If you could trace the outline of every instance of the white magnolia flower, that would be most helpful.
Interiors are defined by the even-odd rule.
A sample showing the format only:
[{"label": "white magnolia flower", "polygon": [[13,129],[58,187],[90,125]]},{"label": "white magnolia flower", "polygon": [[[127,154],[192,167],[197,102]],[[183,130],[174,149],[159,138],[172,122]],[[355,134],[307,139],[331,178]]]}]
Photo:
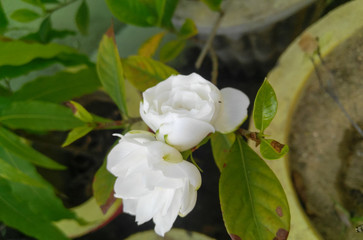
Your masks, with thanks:
[{"label": "white magnolia flower", "polygon": [[210,133],[217,131],[224,133],[228,133],[237,129],[247,117],[247,108],[249,104],[249,100],[247,96],[239,90],[232,88],[225,88],[220,90],[208,80],[195,73],[186,76],[182,75],[172,76],[153,87],[146,90],[143,94],[143,100],[140,105],[140,114],[145,123],[155,132],[158,140],[166,142],[181,151],[187,150],[197,145]]},{"label": "white magnolia flower", "polygon": [[197,190],[201,184],[201,176],[197,168],[189,162],[185,161],[179,151],[172,147],[162,142],[156,140],[153,134],[145,131],[131,131],[124,136],[118,135],[122,138],[117,145],[112,149],[107,158],[107,168],[117,179],[114,187],[115,197],[123,199],[123,211],[136,216],[136,221],[139,225],[153,219],[155,226],[155,232],[163,237],[171,228],[178,215],[183,216],[187,215],[195,206],[197,195]]}]

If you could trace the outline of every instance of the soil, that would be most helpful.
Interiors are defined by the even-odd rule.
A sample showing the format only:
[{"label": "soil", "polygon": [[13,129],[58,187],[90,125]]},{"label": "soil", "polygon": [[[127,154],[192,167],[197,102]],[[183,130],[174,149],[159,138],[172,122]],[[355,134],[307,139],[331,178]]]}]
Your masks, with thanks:
[{"label": "soil", "polygon": [[[289,140],[290,152],[290,166],[293,180],[300,199],[310,219],[325,240],[354,240],[363,239],[363,235],[355,231],[356,226],[363,223],[363,137],[356,131],[338,106],[321,86],[314,71],[309,78],[306,86],[293,117]],[[336,96],[354,121],[363,128],[363,111],[359,111],[363,108],[363,34],[362,29],[352,37],[339,46],[331,53],[324,58],[325,66],[319,65],[318,70],[321,74],[322,84],[335,92]],[[353,221],[359,217],[361,221]]]}]

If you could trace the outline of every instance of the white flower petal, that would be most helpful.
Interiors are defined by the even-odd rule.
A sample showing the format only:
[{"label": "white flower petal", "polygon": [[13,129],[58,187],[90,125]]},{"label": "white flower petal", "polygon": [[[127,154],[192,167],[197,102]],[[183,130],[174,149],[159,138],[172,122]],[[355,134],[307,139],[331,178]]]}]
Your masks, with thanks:
[{"label": "white flower petal", "polygon": [[145,182],[145,178],[143,173],[139,173],[141,174],[136,174],[128,176],[127,178],[123,178],[119,177],[117,178],[114,186],[115,196],[115,197],[122,198],[137,198],[145,195],[150,193],[150,189],[147,188]]},{"label": "white flower petal", "polygon": [[233,131],[237,129],[243,122],[247,117],[247,109],[250,102],[248,97],[241,91],[237,89],[231,88],[223,88],[221,92],[223,99],[223,106],[220,110],[218,116],[213,125],[214,125],[217,131],[224,133],[228,133]]},{"label": "white flower petal", "polygon": [[159,189],[139,199],[135,213],[136,217],[136,222],[137,220],[138,225],[140,225],[152,219],[157,212],[160,212],[163,207],[163,202],[165,197],[163,191]]},{"label": "white flower petal", "polygon": [[190,184],[194,187],[194,190],[198,190],[201,185],[201,175],[199,171],[195,165],[187,161],[184,161],[180,163],[179,162],[178,166],[180,169],[185,175],[185,179],[187,179]]},{"label": "white flower petal", "polygon": [[196,203],[197,197],[197,192],[194,188],[193,186],[192,186],[187,182],[186,181],[183,195],[181,207],[179,213],[180,216],[183,217],[187,215],[194,207]]},{"label": "white flower petal", "polygon": [[137,214],[136,213],[136,209],[138,204],[138,199],[123,199],[122,202],[123,208],[123,212],[133,215]]},{"label": "white flower petal", "polygon": [[161,236],[164,236],[166,232],[170,231],[170,230],[178,215],[181,203],[181,199],[182,195],[180,190],[175,192],[174,196],[171,200],[172,204],[165,210],[167,211],[160,212],[154,216],[153,220],[155,224],[155,228],[154,229],[157,234]]},{"label": "white flower petal", "polygon": [[158,140],[161,141],[167,140],[165,141],[180,151],[184,151],[190,149],[200,143],[209,133],[214,132],[214,127],[207,122],[202,121],[190,118],[179,118],[172,122],[161,125],[156,135]]}]

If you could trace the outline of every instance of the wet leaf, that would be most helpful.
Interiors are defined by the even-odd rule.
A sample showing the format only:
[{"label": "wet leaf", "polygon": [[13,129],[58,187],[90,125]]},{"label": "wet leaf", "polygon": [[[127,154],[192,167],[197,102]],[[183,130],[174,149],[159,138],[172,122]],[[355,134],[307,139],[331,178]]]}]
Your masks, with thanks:
[{"label": "wet leaf", "polygon": [[1,110],[0,115],[0,123],[14,129],[23,129],[44,131],[55,130],[68,130],[83,125],[84,123],[75,117],[70,109],[60,105],[52,103],[47,102],[33,101],[20,101],[18,102],[13,102],[7,107]]},{"label": "wet leaf", "polygon": [[272,87],[267,80],[266,78],[256,95],[253,112],[253,117],[256,128],[260,130],[263,133],[266,128],[268,127],[275,115],[277,111],[278,102],[274,91]]},{"label": "wet leaf", "polygon": [[138,51],[138,54],[145,57],[152,57],[155,53],[159,45],[165,34],[165,32],[161,32],[154,35],[142,44]]},{"label": "wet leaf", "polygon": [[220,199],[223,216],[228,233],[236,239],[264,240],[269,239],[273,239],[286,240],[290,226],[290,216],[288,204],[284,191],[280,183],[272,171],[266,164],[248,145],[239,135],[235,141],[228,156],[227,162],[221,173],[219,188],[220,192]]},{"label": "wet leaf", "polygon": [[10,17],[15,20],[19,22],[25,23],[33,21],[39,18],[41,16],[38,13],[28,9],[18,9],[12,13]]},{"label": "wet leaf", "polygon": [[178,72],[172,68],[158,61],[156,61],[150,58],[139,56],[131,56],[123,60],[123,64],[125,72],[125,76],[138,90],[143,91],[150,87],[151,87],[164,80],[170,76],[178,74]]},{"label": "wet leaf", "polygon": [[64,169],[65,167],[54,161],[46,156],[35,150],[25,143],[20,137],[8,130],[4,128],[0,127],[0,148],[5,150],[18,157],[34,164],[41,167],[52,169]]},{"label": "wet leaf", "polygon": [[102,39],[98,50],[97,63],[97,70],[99,78],[105,90],[124,114],[127,115],[127,110],[125,92],[125,85],[123,76],[124,72],[121,62],[116,44],[114,35],[113,26],[111,26],[108,31],[104,34]]},{"label": "wet leaf", "polygon": [[171,61],[172,60],[176,58],[183,50],[185,46],[186,42],[186,40],[182,39],[179,39],[171,41],[168,42],[161,48],[159,58],[160,56],[160,61],[165,62]]},{"label": "wet leaf", "polygon": [[84,0],[83,0],[77,11],[75,19],[76,21],[77,26],[79,30],[83,35],[87,35],[88,34],[89,22],[90,18],[89,13],[89,9],[86,1]]},{"label": "wet leaf", "polygon": [[280,143],[275,140],[261,138],[260,147],[260,152],[262,156],[263,157],[270,160],[278,159],[285,155],[289,150],[288,146]]}]

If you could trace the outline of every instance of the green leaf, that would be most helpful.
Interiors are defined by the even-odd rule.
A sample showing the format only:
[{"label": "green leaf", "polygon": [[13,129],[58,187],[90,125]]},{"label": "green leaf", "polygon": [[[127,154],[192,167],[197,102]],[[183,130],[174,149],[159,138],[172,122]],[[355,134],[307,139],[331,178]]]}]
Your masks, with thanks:
[{"label": "green leaf", "polygon": [[4,128],[0,127],[0,147],[23,159],[41,167],[52,169],[64,169],[65,167],[54,161],[42,154],[35,150],[29,146],[19,137],[15,134],[8,130]]},{"label": "green leaf", "polygon": [[19,22],[25,23],[33,21],[39,18],[41,16],[38,13],[28,9],[18,9],[12,13],[10,17],[15,20]]},{"label": "green leaf", "polygon": [[62,145],[62,147],[65,147],[84,136],[93,130],[93,127],[89,126],[85,125],[87,126],[83,126],[72,129],[68,134],[66,139]]},{"label": "green leaf", "polygon": [[68,209],[64,207],[62,201],[57,197],[51,184],[41,177],[34,165],[27,161],[15,155],[4,149],[0,148],[0,157],[13,167],[22,172],[31,178],[36,180],[42,183],[44,185],[42,187],[38,187],[29,185],[25,185],[20,183],[14,182],[9,182],[10,187],[11,185],[13,195],[20,197],[36,212],[45,219],[52,221],[57,221],[64,218],[71,219],[75,219],[76,215]]},{"label": "green leaf", "polygon": [[286,145],[284,145],[276,141],[271,139],[267,139],[261,138],[260,148],[260,152],[262,156],[263,157],[270,160],[278,159],[285,155],[289,150],[288,146]]},{"label": "green leaf", "polygon": [[274,91],[272,87],[267,80],[266,78],[264,82],[258,92],[255,99],[253,113],[253,117],[256,128],[260,130],[263,133],[266,128],[268,127],[275,115],[277,111],[278,104],[276,96]]},{"label": "green leaf", "polygon": [[66,101],[86,94],[91,93],[98,89],[101,85],[97,76],[97,74],[94,68],[88,68],[79,71],[75,73],[65,72],[60,72],[52,76],[40,77],[31,82],[24,84],[22,88],[15,92],[11,98],[13,100],[19,101],[24,100],[33,100],[48,101],[58,103]]},{"label": "green leaf", "polygon": [[235,133],[224,134],[217,132],[215,132],[211,137],[211,143],[214,160],[215,160],[216,164],[221,172],[222,172],[223,169],[227,161],[227,156],[230,151],[230,149],[235,141],[236,137]]},{"label": "green leaf", "polygon": [[73,101],[69,101],[67,104],[72,110],[75,117],[76,117],[82,121],[88,123],[89,123],[93,121],[93,117],[92,116],[83,106],[78,103]]},{"label": "green leaf", "polygon": [[140,56],[131,56],[123,60],[123,63],[125,74],[126,79],[130,81],[135,87],[141,91],[143,91],[150,87],[151,87],[164,80],[172,75],[176,75],[179,73],[172,68],[162,63],[146,57]]},{"label": "green leaf", "polygon": [[8,21],[6,17],[6,15],[2,6],[2,2],[0,0],[0,34],[1,34],[6,31],[7,25],[8,25]]},{"label": "green leaf", "polygon": [[76,32],[68,30],[61,30],[49,29],[49,30],[45,39],[44,36],[40,36],[44,34],[44,29],[42,29],[42,24],[37,32],[33,33],[31,33],[20,38],[21,39],[19,40],[40,42],[45,44],[50,42],[54,39],[58,39],[57,38],[61,39],[72,35],[76,35]]},{"label": "green leaf", "polygon": [[267,165],[248,145],[240,136],[238,136],[228,156],[228,160],[221,174],[219,187],[220,193],[220,200],[223,217],[227,230],[232,239],[243,239],[256,240],[277,239],[286,240],[290,227],[290,214],[287,200],[283,188],[272,171]]},{"label": "green leaf", "polygon": [[45,185],[41,182],[37,180],[30,177],[11,165],[1,158],[0,159],[0,179],[5,179],[9,181],[21,183],[22,184],[35,186],[40,187],[44,187]]},{"label": "green leaf", "polygon": [[171,19],[173,15],[178,2],[177,0],[170,1],[164,0],[148,0],[144,1],[126,0],[121,1],[117,0],[105,0],[110,10],[115,17],[122,22],[129,24],[145,27],[157,26],[164,27],[169,29],[173,27],[172,26]]},{"label": "green leaf", "polygon": [[[0,66],[0,78],[14,78],[20,76],[25,75],[33,71],[43,69],[57,63],[59,63],[65,66],[74,66],[86,64],[92,66],[87,56],[79,54],[60,53],[60,54],[52,58],[48,59],[37,58],[23,65],[17,66],[6,65],[4,66]],[[95,78],[93,77],[90,81],[91,81]]]},{"label": "green leaf", "polygon": [[186,40],[182,39],[176,39],[178,40],[174,40],[167,43],[161,48],[159,56],[160,57],[160,61],[165,62],[166,62],[170,61],[174,59],[181,53],[185,46],[186,42]]},{"label": "green leaf", "polygon": [[83,125],[83,122],[76,118],[72,113],[71,109],[65,107],[54,103],[35,101],[20,101],[18,102],[13,102],[7,107],[1,110],[0,115],[0,123],[14,129],[23,129],[44,131],[51,130],[67,130]]},{"label": "green leaf", "polygon": [[49,16],[43,20],[41,24],[37,33],[38,33],[40,42],[43,43],[48,43],[50,40],[50,36],[52,28],[52,26],[50,16]]},{"label": "green leaf", "polygon": [[83,0],[77,11],[75,19],[76,21],[77,27],[79,30],[83,35],[87,35],[88,34],[89,22],[90,18],[89,13],[89,9],[86,1],[84,0]]},{"label": "green leaf", "polygon": [[165,35],[165,32],[161,32],[156,34],[155,34],[142,44],[138,51],[138,54],[145,57],[152,57],[155,53],[161,41]]},{"label": "green leaf", "polygon": [[18,40],[13,40],[5,38],[0,38],[0,66],[6,65],[10,65],[17,66],[25,64],[37,58],[41,58],[46,59],[52,58],[62,53],[76,53],[76,50],[72,48],[54,43],[46,44],[31,43]]},{"label": "green leaf", "polygon": [[193,20],[189,19],[186,19],[184,23],[180,29],[178,33],[179,37],[184,38],[182,39],[187,39],[192,37],[196,35],[198,32],[197,28]]},{"label": "green leaf", "polygon": [[123,74],[123,69],[116,44],[114,33],[112,25],[108,31],[104,34],[99,46],[97,60],[97,70],[99,78],[105,90],[124,114],[127,115],[127,110],[125,92],[125,86]]},{"label": "green leaf", "polygon": [[202,2],[204,2],[211,10],[216,11],[220,11],[220,7],[222,0],[202,0]]},{"label": "green leaf", "polygon": [[19,196],[14,196],[10,187],[6,183],[5,181],[0,179],[0,220],[8,226],[18,229],[26,234],[36,238],[40,240],[47,240],[51,239],[56,240],[64,240],[68,239],[64,234],[49,221],[42,218],[42,217],[38,212],[34,212],[25,199]]},{"label": "green leaf", "polygon": [[96,200],[97,204],[99,205],[103,212],[105,214],[115,199],[113,196],[114,191],[113,188],[114,185],[117,177],[113,176],[110,172],[108,172],[106,168],[107,160],[105,159],[102,165],[98,170],[95,175],[92,186],[93,190],[93,195]]}]

